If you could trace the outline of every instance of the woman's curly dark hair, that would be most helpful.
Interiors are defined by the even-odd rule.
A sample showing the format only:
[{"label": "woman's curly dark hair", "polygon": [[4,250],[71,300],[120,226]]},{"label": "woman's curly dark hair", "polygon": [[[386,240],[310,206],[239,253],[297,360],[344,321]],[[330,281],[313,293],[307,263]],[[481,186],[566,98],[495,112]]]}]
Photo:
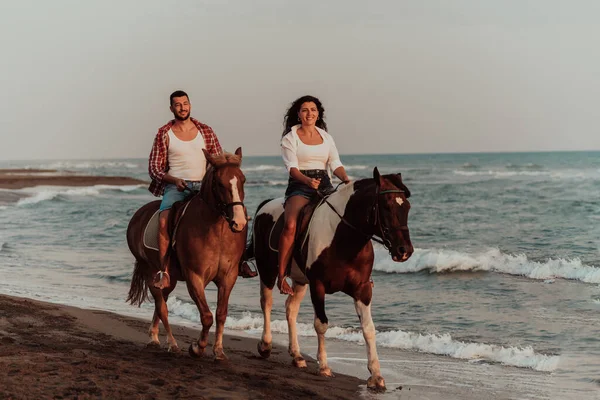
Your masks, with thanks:
[{"label": "woman's curly dark hair", "polygon": [[319,116],[316,122],[316,126],[326,131],[327,131],[327,125],[325,121],[325,111],[319,99],[313,96],[307,95],[299,98],[292,103],[290,107],[287,111],[284,117],[284,128],[283,132],[282,137],[291,131],[291,128],[301,122],[298,116],[298,114],[303,103],[309,102],[313,102],[317,107],[319,114]]}]

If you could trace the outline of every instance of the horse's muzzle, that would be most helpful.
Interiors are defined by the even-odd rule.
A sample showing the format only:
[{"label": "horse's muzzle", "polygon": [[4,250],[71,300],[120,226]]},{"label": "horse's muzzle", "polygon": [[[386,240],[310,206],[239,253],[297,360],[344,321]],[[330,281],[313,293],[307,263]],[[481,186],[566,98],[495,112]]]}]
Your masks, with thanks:
[{"label": "horse's muzzle", "polygon": [[235,221],[231,220],[229,224],[230,230],[234,233],[239,233],[243,232],[246,225],[242,226],[240,230],[239,223],[238,225]]},{"label": "horse's muzzle", "polygon": [[408,260],[410,258],[414,251],[412,246],[411,245],[408,249],[402,246],[398,246],[393,253],[392,258],[395,262],[404,262]]}]

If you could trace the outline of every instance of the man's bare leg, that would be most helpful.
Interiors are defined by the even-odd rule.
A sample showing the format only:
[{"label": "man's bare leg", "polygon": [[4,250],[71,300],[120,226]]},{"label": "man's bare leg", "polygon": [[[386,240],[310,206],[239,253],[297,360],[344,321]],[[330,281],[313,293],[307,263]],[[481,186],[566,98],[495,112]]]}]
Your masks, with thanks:
[{"label": "man's bare leg", "polygon": [[170,211],[169,209],[162,211],[159,215],[159,231],[158,236],[159,258],[161,271],[157,273],[154,279],[154,286],[160,289],[162,289],[169,286],[170,281],[169,270],[169,261],[167,257],[167,253],[170,240],[168,229],[168,219]]}]

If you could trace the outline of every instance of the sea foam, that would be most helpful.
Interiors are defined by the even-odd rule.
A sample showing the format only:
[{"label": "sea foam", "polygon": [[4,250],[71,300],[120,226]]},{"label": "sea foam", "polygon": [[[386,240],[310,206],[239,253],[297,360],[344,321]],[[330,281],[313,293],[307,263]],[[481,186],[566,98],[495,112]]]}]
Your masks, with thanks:
[{"label": "sea foam", "polygon": [[131,169],[140,168],[140,165],[136,163],[121,161],[99,161],[84,161],[80,162],[74,161],[60,161],[40,166],[39,168],[48,169],[66,170],[71,169],[90,169],[113,168],[122,168]]},{"label": "sea foam", "polygon": [[17,206],[22,206],[36,204],[46,201],[53,200],[61,196],[95,196],[99,195],[104,191],[111,191],[130,192],[145,187],[145,185],[94,185],[96,186],[76,187],[72,188],[64,187],[59,187],[39,186],[32,188],[26,188],[19,191],[30,196],[22,198],[17,202]]},{"label": "sea foam", "polygon": [[583,264],[578,258],[573,259],[551,258],[544,261],[533,261],[523,254],[514,255],[502,253],[499,249],[491,249],[482,253],[471,254],[448,250],[428,249],[417,249],[410,259],[403,263],[396,263],[390,259],[385,250],[377,248],[375,270],[390,273],[411,273],[423,271],[434,273],[444,273],[460,271],[487,271],[522,276],[532,279],[543,280],[558,278],[581,281],[587,283],[600,283],[600,268]]},{"label": "sea foam", "polygon": [[[492,344],[465,342],[453,339],[449,334],[424,334],[399,330],[388,331],[377,332],[376,339],[378,346],[449,356],[453,358],[469,360],[483,360],[500,363],[511,366],[533,369],[539,371],[553,371],[558,367],[560,356],[539,354],[530,347],[506,347]],[[262,332],[263,326],[263,317],[245,311],[241,317],[227,316],[226,328],[239,331],[244,331],[255,334]],[[364,343],[362,331],[356,327],[340,327],[331,325],[325,334],[327,338],[362,344]],[[181,301],[173,297],[168,300],[169,313],[194,322],[200,322],[198,310],[194,304]],[[317,337],[312,324],[297,323],[298,336],[309,337]],[[285,334],[288,332],[287,321],[283,320],[272,320],[271,325],[272,332]]]}]

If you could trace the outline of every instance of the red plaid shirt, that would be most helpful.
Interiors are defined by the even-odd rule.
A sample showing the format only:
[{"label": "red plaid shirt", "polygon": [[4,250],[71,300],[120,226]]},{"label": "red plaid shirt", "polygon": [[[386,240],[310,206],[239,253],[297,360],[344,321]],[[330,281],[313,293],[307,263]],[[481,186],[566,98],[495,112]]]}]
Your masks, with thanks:
[{"label": "red plaid shirt", "polygon": [[[165,185],[162,180],[169,170],[168,157],[168,148],[167,143],[168,133],[175,121],[176,120],[172,120],[159,129],[155,137],[149,159],[149,164],[148,171],[152,180],[149,187],[149,191],[156,196],[161,196],[164,192]],[[217,155],[222,153],[222,149],[218,140],[214,132],[210,126],[204,124],[193,118],[189,118],[197,127],[204,140],[206,149],[211,155]]]}]

